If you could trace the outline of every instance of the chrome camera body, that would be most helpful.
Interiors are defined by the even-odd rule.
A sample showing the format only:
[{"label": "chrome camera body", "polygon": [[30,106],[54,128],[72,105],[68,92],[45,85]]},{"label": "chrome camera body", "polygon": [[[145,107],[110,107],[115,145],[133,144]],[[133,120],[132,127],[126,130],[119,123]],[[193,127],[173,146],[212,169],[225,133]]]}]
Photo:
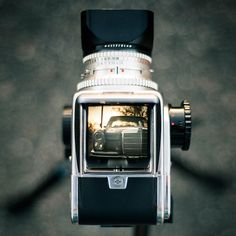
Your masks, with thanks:
[{"label": "chrome camera body", "polygon": [[[149,11],[135,10],[88,10],[81,13],[82,27],[82,43],[84,55],[83,62],[85,67],[81,82],[77,86],[77,91],[74,95],[72,107],[64,110],[64,126],[63,135],[68,155],[71,155],[72,166],[71,183],[71,218],[73,223],[110,226],[125,226],[143,224],[151,224],[171,222],[171,184],[170,180],[171,160],[170,155],[171,147],[179,147],[186,151],[189,147],[191,131],[191,113],[189,103],[185,100],[179,108],[164,104],[162,96],[158,90],[158,85],[152,80],[151,55],[153,36],[153,13]],[[133,30],[138,37],[135,38],[127,32]]]}]

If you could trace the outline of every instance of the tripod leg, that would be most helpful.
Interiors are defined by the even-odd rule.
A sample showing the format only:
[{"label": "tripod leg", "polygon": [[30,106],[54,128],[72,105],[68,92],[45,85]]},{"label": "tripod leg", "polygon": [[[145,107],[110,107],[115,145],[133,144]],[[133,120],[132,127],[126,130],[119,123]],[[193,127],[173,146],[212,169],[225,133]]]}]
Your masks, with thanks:
[{"label": "tripod leg", "polygon": [[137,236],[148,236],[149,232],[149,226],[147,225],[138,225],[134,227],[134,234],[132,235]]},{"label": "tripod leg", "polygon": [[46,192],[51,188],[61,181],[69,177],[70,171],[69,166],[70,168],[70,164],[67,160],[60,163],[57,166],[51,170],[49,174],[45,177],[37,184],[35,188],[24,194],[23,195],[14,197],[14,199],[10,200],[7,204],[7,208],[9,212],[16,213],[20,213],[29,208]]}]

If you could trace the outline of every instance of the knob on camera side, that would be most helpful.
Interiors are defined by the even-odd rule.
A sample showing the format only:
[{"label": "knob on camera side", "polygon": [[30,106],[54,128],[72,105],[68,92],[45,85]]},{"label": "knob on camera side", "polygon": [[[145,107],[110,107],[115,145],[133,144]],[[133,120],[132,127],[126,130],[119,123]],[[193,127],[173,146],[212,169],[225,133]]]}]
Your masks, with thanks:
[{"label": "knob on camera side", "polygon": [[191,135],[192,124],[191,117],[191,109],[190,104],[187,100],[183,100],[180,106],[181,107],[175,107],[170,104],[169,105],[170,124],[171,140],[171,146],[176,148],[180,148],[183,150],[188,150],[190,145]]},{"label": "knob on camera side", "polygon": [[72,116],[72,107],[68,105],[67,105],[63,107],[62,130],[62,136],[63,142],[65,146],[65,157],[68,158],[71,154],[71,128],[72,120],[71,122]]}]

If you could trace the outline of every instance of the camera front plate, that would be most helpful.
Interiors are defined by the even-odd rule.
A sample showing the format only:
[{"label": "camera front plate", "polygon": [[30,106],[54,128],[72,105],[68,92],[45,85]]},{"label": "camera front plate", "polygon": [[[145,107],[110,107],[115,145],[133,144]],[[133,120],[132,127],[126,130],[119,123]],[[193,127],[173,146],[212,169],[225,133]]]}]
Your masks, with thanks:
[{"label": "camera front plate", "polygon": [[[128,189],[125,191],[130,191],[129,179],[135,181],[142,182],[144,178],[151,182],[156,178],[156,194],[156,222],[163,223],[165,215],[168,215],[169,203],[169,176],[166,172],[166,163],[163,150],[164,142],[164,112],[162,97],[157,91],[149,89],[143,90],[131,89],[136,92],[108,90],[81,90],[74,95],[73,104],[72,140],[72,199],[71,203],[72,211],[72,221],[80,222],[78,218],[79,206],[81,201],[78,190],[80,183],[90,180],[88,183],[93,183],[96,185],[98,178],[106,179],[106,188],[111,190]],[[148,147],[150,155],[148,158],[149,164],[144,168],[128,168],[122,164],[118,167],[106,168],[110,165],[100,168],[91,168],[88,162],[88,148],[89,142],[88,134],[89,109],[92,107],[101,108],[102,106],[109,110],[108,107],[113,108],[118,106],[122,108],[129,106],[133,108],[148,107],[148,125],[149,145]],[[128,158],[124,161],[132,160],[132,158]],[[100,159],[97,164],[102,162]],[[95,109],[92,113],[96,113]],[[134,161],[138,162],[138,158]],[[137,191],[143,191],[141,189]]]}]

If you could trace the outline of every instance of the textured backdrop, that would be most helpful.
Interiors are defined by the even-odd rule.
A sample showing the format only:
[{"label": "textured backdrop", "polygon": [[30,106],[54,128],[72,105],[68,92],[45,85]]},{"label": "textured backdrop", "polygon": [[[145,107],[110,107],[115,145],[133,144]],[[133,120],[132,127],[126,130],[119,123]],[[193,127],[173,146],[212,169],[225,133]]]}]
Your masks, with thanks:
[{"label": "textured backdrop", "polygon": [[53,236],[66,235],[120,235],[127,236],[132,234],[132,228],[106,228],[70,225],[70,205],[69,201],[70,181],[68,176],[64,181],[48,191],[27,211],[11,215],[6,209],[7,202],[13,198],[17,199],[20,193],[32,190],[63,157],[63,146],[61,140],[61,114],[63,105],[70,103],[82,70],[82,57],[80,37],[80,12],[85,9],[104,8],[149,9],[155,11],[155,39],[153,57],[154,80],[158,83],[166,102],[178,105],[182,99],[188,98],[192,104],[193,126],[192,144],[189,152],[173,151],[172,190],[174,198],[174,224],[150,227],[150,235],[166,235],[195,236],[202,235],[229,236],[236,235],[235,219],[236,215],[236,145],[235,140],[236,134],[235,117],[236,113],[235,48],[236,11],[232,1],[222,0],[162,0],[158,1],[116,0],[93,1],[57,0],[14,0],[0,0],[0,141],[1,145],[0,154],[0,235],[49,235]]}]

